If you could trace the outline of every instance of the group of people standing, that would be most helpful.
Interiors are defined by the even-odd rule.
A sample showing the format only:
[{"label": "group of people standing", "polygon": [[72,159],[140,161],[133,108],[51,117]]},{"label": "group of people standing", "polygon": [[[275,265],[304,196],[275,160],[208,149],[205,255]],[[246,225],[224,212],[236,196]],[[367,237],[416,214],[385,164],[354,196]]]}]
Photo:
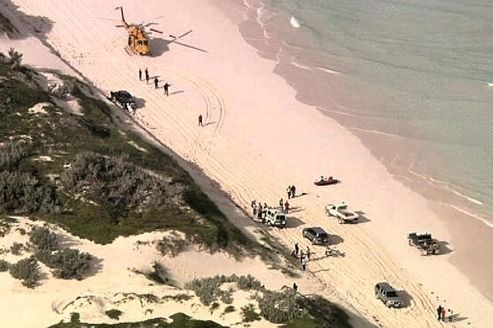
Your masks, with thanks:
[{"label": "group of people standing", "polygon": [[[437,316],[439,321],[446,321],[446,312],[447,312],[445,308],[440,305],[439,305],[437,309]],[[452,315],[451,317],[452,311],[451,309],[448,309],[448,311],[450,314],[448,320],[449,321],[453,320],[452,319]]]},{"label": "group of people standing", "polygon": [[293,185],[289,185],[291,186],[288,186],[286,190],[288,198],[289,199],[294,198],[296,194],[296,187]]},{"label": "group of people standing", "polygon": [[[167,96],[169,96],[169,87],[172,85],[167,82],[163,85],[164,94]],[[145,79],[147,84],[149,83],[150,77],[148,69],[149,68],[145,68],[144,73]],[[154,80],[154,83],[155,89],[159,89],[159,80],[157,76],[155,76],[153,82]],[[139,80],[142,81],[142,71],[139,67]]]},{"label": "group of people standing", "polygon": [[306,269],[307,262],[310,261],[311,252],[309,247],[307,245],[306,250],[306,252],[303,252],[302,248],[301,250],[298,243],[296,242],[294,246],[294,251],[293,249],[292,255],[300,260],[300,263],[302,271],[305,271]]},{"label": "group of people standing", "polygon": [[[143,72],[144,74],[144,78],[147,84],[149,84],[150,78],[148,68],[145,68],[144,73],[140,67],[138,72],[139,78],[141,82],[143,79]],[[164,94],[169,97],[169,87],[172,85],[167,82],[163,85]],[[158,76],[154,76],[153,82],[154,82],[155,89],[159,89],[159,80]],[[204,126],[203,123],[203,119],[202,115],[198,115],[198,125],[200,126]]]}]

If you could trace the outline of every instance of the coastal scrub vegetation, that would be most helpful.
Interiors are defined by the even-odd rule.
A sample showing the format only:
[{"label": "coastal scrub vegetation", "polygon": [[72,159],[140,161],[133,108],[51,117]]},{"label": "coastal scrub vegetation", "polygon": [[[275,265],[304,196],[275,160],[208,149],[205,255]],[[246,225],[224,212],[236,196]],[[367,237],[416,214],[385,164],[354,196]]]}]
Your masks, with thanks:
[{"label": "coastal scrub vegetation", "polygon": [[58,278],[65,279],[74,279],[81,280],[90,271],[93,258],[90,254],[80,252],[79,250],[67,248],[65,249],[61,249],[58,241],[57,235],[44,227],[36,227],[31,230],[29,239],[34,247],[34,254],[35,258],[53,270],[53,275]]},{"label": "coastal scrub vegetation", "polygon": [[40,268],[38,262],[32,255],[31,257],[23,259],[14,264],[10,265],[9,271],[12,277],[21,280],[23,285],[29,288],[34,288],[38,283],[40,279]]},{"label": "coastal scrub vegetation", "polygon": [[83,323],[79,321],[63,322],[50,326],[49,328],[83,328],[87,327],[102,328],[112,327],[117,328],[153,328],[157,327],[164,328],[181,328],[185,327],[202,328],[227,328],[212,321],[195,320],[183,313],[177,313],[170,316],[171,322],[164,318],[155,318],[143,321],[135,322],[124,322],[112,324],[103,324]]},{"label": "coastal scrub vegetation", "polygon": [[[0,62],[0,112],[4,118],[0,122],[0,214],[11,215],[27,215],[60,225],[74,235],[103,244],[112,242],[116,237],[158,230],[174,230],[183,232],[187,240],[213,251],[223,249],[238,256],[255,244],[233,226],[211,200],[202,192],[189,175],[174,160],[159,149],[144,141],[137,134],[121,125],[113,118],[111,110],[106,103],[90,96],[90,88],[73,78],[61,76],[67,82],[65,97],[78,100],[83,115],[76,115],[57,107],[46,87],[36,83],[32,76],[39,74],[29,69],[29,73],[16,69],[11,65],[16,57],[20,66],[22,56],[13,52],[7,56],[2,54]],[[42,102],[48,104],[43,115],[28,112],[31,107]],[[184,247],[177,245],[170,254],[176,255]],[[162,245],[161,250],[165,252],[166,246]],[[73,251],[69,255],[78,257]],[[38,160],[41,156],[48,160]]]},{"label": "coastal scrub vegetation", "polygon": [[221,289],[221,286],[225,283],[235,283],[238,289],[255,292],[253,299],[257,302],[260,313],[256,313],[254,303],[242,308],[242,315],[244,322],[249,322],[257,320],[261,317],[273,323],[281,324],[285,327],[295,328],[298,327],[347,328],[351,327],[348,322],[349,318],[343,310],[334,304],[323,298],[318,296],[305,296],[290,288],[286,288],[280,291],[272,291],[265,288],[260,281],[250,275],[246,276],[231,275],[231,276],[218,275],[213,277],[199,279],[195,279],[185,284],[185,288],[194,291],[204,305],[208,306],[223,298],[227,295],[232,299],[232,292]]}]

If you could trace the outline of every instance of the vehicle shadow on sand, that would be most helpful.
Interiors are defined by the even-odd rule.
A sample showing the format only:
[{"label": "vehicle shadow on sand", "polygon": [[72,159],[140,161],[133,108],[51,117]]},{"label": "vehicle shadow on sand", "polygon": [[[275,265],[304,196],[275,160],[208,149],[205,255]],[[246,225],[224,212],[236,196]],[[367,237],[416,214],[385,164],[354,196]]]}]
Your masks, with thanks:
[{"label": "vehicle shadow on sand", "polygon": [[410,306],[413,299],[413,298],[407,291],[403,290],[398,290],[397,293],[401,299],[402,301],[402,308],[406,308]]},{"label": "vehicle shadow on sand", "polygon": [[329,237],[330,245],[337,245],[345,241],[344,240],[342,237],[341,237],[337,235],[329,234]]},{"label": "vehicle shadow on sand", "polygon": [[448,254],[454,251],[448,247],[449,243],[450,242],[444,241],[438,241],[439,247],[439,253],[436,255],[443,255]]},{"label": "vehicle shadow on sand", "polygon": [[356,211],[354,212],[359,215],[358,220],[357,220],[353,223],[358,224],[360,224],[370,222],[372,221],[368,219],[365,214],[366,214],[365,212],[361,211]]},{"label": "vehicle shadow on sand", "polygon": [[299,226],[304,224],[305,223],[296,217],[292,216],[287,216],[286,221],[286,228],[295,228]]}]

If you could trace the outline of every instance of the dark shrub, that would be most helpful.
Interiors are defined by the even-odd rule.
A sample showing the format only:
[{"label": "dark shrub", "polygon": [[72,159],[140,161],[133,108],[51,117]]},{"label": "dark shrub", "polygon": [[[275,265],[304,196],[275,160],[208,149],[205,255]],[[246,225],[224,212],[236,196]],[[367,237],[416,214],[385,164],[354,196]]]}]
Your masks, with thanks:
[{"label": "dark shrub", "polygon": [[47,213],[56,213],[60,207],[54,186],[42,185],[36,177],[29,173],[2,171],[0,174],[0,212],[15,213],[24,213],[28,214],[36,212]]},{"label": "dark shrub", "polygon": [[23,248],[24,250],[24,245],[21,243],[15,242],[11,245],[10,249],[11,253],[16,256],[21,255]]},{"label": "dark shrub", "polygon": [[36,246],[37,250],[45,250],[52,251],[57,250],[59,246],[56,234],[52,232],[47,228],[43,227],[36,227],[31,230],[30,235],[30,239],[29,237],[30,242]]},{"label": "dark shrub", "polygon": [[75,249],[66,249],[55,251],[45,250],[40,250],[36,252],[36,256],[42,263],[51,268],[54,269],[53,273],[55,277],[63,279],[76,279],[80,280],[83,279],[85,274],[90,271],[90,265],[92,258],[91,254],[81,252]]},{"label": "dark shrub", "polygon": [[117,309],[113,309],[105,311],[105,314],[110,318],[115,320],[119,320],[119,318],[123,313],[123,312]]},{"label": "dark shrub", "polygon": [[10,263],[2,259],[0,259],[0,272],[4,272],[9,270],[10,264]]},{"label": "dark shrub", "polygon": [[23,280],[22,284],[29,288],[34,288],[37,284],[40,278],[40,269],[36,259],[32,256],[28,258],[23,259],[16,263],[10,266],[9,272],[14,278],[18,279]]}]

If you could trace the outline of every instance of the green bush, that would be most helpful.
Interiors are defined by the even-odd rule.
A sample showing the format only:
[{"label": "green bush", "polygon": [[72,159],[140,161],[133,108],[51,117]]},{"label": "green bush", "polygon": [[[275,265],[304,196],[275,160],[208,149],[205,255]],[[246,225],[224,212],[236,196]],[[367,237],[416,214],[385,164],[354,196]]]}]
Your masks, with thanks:
[{"label": "green bush", "polygon": [[225,283],[237,283],[238,288],[245,290],[254,290],[261,291],[265,289],[258,280],[251,276],[238,276],[234,274],[230,276],[218,275],[217,276],[199,279],[195,279],[185,284],[185,289],[193,290],[203,304],[208,305],[220,298],[224,303],[228,304],[232,302],[231,292],[222,290],[221,291],[220,286]]},{"label": "green bush", "polygon": [[23,259],[16,263],[10,266],[9,273],[15,278],[23,281],[22,284],[29,288],[34,288],[39,281],[40,277],[40,269],[36,259],[32,255],[31,257]]},{"label": "green bush", "polygon": [[254,306],[253,304],[249,304],[241,308],[242,321],[245,322],[250,322],[257,321],[261,319],[260,315],[255,311]]},{"label": "green bush", "polygon": [[236,311],[235,307],[232,305],[228,305],[224,310],[224,314],[231,313]]},{"label": "green bush", "polygon": [[285,323],[298,318],[302,318],[308,314],[307,310],[302,305],[298,298],[297,292],[291,289],[287,289],[281,292],[277,292],[265,290],[262,295],[257,297],[259,307],[261,316],[267,320],[274,323]]},{"label": "green bush", "polygon": [[172,235],[168,237],[164,237],[157,243],[156,248],[163,256],[169,255],[173,257],[177,256],[180,253],[186,250],[189,245],[189,242],[183,239],[179,236],[174,236]]},{"label": "green bush", "polygon": [[12,254],[17,256],[21,255],[23,248],[24,250],[24,245],[21,243],[15,242],[11,245],[10,250]]},{"label": "green bush", "polygon": [[93,153],[82,153],[77,155],[75,160],[71,164],[71,168],[65,171],[62,175],[61,179],[64,186],[68,190],[74,193],[84,193],[85,197],[99,204],[112,208],[117,211],[122,215],[128,211],[134,209],[157,208],[165,204],[169,198],[177,195],[178,186],[170,187],[164,180],[145,171],[131,162],[128,157],[107,158],[105,156]]},{"label": "green bush", "polygon": [[46,185],[42,185],[38,179],[33,175],[29,173],[2,171],[0,174],[0,212],[9,213],[30,214],[35,212],[46,213],[55,213],[60,210],[59,201],[53,186]]},{"label": "green bush", "polygon": [[30,155],[28,148],[25,143],[17,142],[9,142],[0,146],[0,170],[9,170],[16,167],[19,162],[24,158]]},{"label": "green bush", "polygon": [[90,271],[92,258],[94,257],[87,253],[82,253],[76,249],[64,249],[56,251],[44,250],[39,250],[34,254],[38,260],[50,268],[54,269],[53,273],[55,277],[63,279],[73,279],[82,280],[86,274]]},{"label": "green bush", "polygon": [[117,309],[113,309],[105,311],[105,314],[110,318],[115,320],[119,320],[120,316],[124,313],[123,312]]},{"label": "green bush", "polygon": [[57,239],[57,235],[49,230],[48,228],[42,227],[34,227],[29,234],[29,239],[31,243],[35,245],[37,250],[55,251],[59,248],[59,244]]},{"label": "green bush", "polygon": [[0,260],[0,272],[5,272],[9,270],[10,264],[10,263],[5,260],[1,259]]}]

